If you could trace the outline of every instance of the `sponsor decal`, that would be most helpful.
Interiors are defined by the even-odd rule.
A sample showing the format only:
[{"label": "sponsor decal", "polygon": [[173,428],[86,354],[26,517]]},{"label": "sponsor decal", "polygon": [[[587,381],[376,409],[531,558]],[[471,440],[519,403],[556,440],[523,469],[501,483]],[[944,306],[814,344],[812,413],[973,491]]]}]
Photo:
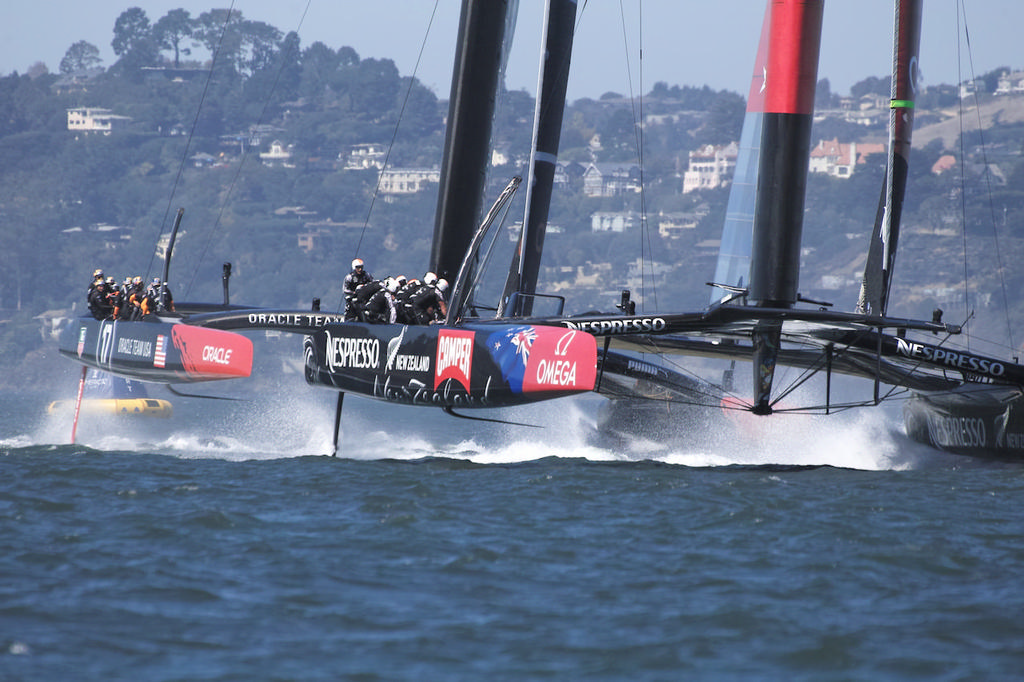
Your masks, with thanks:
[{"label": "sponsor decal", "polygon": [[897,353],[910,358],[918,359],[964,371],[981,374],[992,377],[1002,376],[1006,370],[1005,365],[998,361],[915,342],[911,342],[897,338]]},{"label": "sponsor decal", "polygon": [[488,348],[513,392],[592,390],[596,376],[596,344],[592,336],[577,331],[546,327],[521,326],[508,328],[492,334],[488,339]]},{"label": "sponsor decal", "polygon": [[378,369],[380,365],[380,342],[377,338],[367,337],[362,338],[342,336],[334,336],[328,331],[326,335],[326,363],[331,372],[346,369]]},{"label": "sponsor decal", "polygon": [[114,325],[103,322],[101,324],[99,344],[99,349],[97,355],[97,362],[102,363],[110,363],[112,355],[113,343],[112,345]]},{"label": "sponsor decal", "polygon": [[250,325],[265,327],[320,327],[328,324],[344,322],[344,315],[314,313],[250,313],[247,318]]},{"label": "sponsor decal", "polygon": [[156,349],[153,358],[153,363],[155,367],[164,368],[166,364],[167,339],[165,335],[158,335],[156,341]]},{"label": "sponsor decal", "polygon": [[575,330],[565,331],[553,328],[543,328],[538,331],[538,336],[528,363],[524,386],[524,392],[539,391],[592,390],[596,380],[596,342],[592,336]]},{"label": "sponsor decal", "polygon": [[522,393],[529,358],[538,334],[533,326],[518,326],[504,329],[500,331],[493,333],[488,337],[487,346],[501,371],[502,377],[509,385],[510,389],[516,393]]},{"label": "sponsor decal", "polygon": [[87,327],[80,327],[78,340],[77,347],[77,354],[80,359],[83,355],[85,343],[87,335]]},{"label": "sponsor decal", "polygon": [[231,356],[233,349],[209,345],[203,347],[202,356],[203,360],[205,361],[223,365],[229,365]]},{"label": "sponsor decal", "polygon": [[460,383],[468,393],[471,385],[470,379],[472,372],[472,361],[475,332],[461,330],[443,329],[438,331],[437,351],[434,378],[434,389],[438,388],[441,384],[450,379]]},{"label": "sponsor decal", "polygon": [[944,447],[983,447],[987,445],[986,428],[984,420],[980,418],[943,416],[927,414],[927,422],[930,438],[934,444]]},{"label": "sponsor decal", "polygon": [[666,324],[665,319],[658,317],[653,318],[612,318],[582,321],[578,320],[562,320],[563,324],[572,329],[588,332],[597,335],[616,335],[664,331]]},{"label": "sponsor decal", "polygon": [[[116,351],[120,355],[125,355],[137,357],[149,357],[153,355],[153,342],[149,340],[137,339],[126,337],[118,337]],[[158,339],[163,337],[158,336]]]},{"label": "sponsor decal", "polygon": [[421,355],[397,354],[393,365],[393,369],[398,371],[415,372],[430,372],[430,357]]},{"label": "sponsor decal", "polygon": [[[180,364],[191,378],[206,378],[210,379],[249,376],[251,372],[252,362],[252,344],[250,340],[241,335],[230,332],[208,329],[182,324],[173,324],[170,329],[170,339],[174,346],[181,353]],[[168,363],[166,355],[169,349],[166,337],[157,336],[157,351],[154,355],[154,365],[161,367]],[[180,371],[172,356],[171,369]]]},{"label": "sponsor decal", "polygon": [[645,374],[653,376],[661,376],[663,373],[662,369],[652,364],[645,362],[632,359],[627,359],[627,369],[632,372]]},{"label": "sponsor decal", "polygon": [[1024,433],[1014,432],[1006,432],[1002,441],[999,445],[1005,448],[1014,449],[1024,449]]}]

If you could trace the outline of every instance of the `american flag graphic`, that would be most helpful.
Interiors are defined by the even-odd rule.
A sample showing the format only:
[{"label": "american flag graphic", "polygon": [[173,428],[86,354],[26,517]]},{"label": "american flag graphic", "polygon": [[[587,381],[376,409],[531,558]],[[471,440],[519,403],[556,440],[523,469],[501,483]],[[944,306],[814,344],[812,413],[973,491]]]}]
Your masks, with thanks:
[{"label": "american flag graphic", "polygon": [[153,363],[155,367],[164,368],[166,360],[166,335],[158,335],[157,337]]}]

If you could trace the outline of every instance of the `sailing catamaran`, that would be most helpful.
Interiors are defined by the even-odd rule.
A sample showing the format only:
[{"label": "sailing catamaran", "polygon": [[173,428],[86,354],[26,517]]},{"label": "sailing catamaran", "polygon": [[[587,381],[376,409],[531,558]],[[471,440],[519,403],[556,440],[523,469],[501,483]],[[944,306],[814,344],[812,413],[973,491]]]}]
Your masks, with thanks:
[{"label": "sailing catamaran", "polygon": [[[696,407],[739,409],[758,415],[797,410],[820,413],[883,402],[883,386],[915,391],[907,409],[909,434],[938,446],[987,456],[1024,456],[1024,425],[1020,425],[1024,366],[949,348],[935,337],[960,333],[956,324],[886,316],[909,153],[922,0],[896,1],[893,94],[888,166],[858,310],[833,312],[831,304],[803,299],[798,292],[799,257],[824,0],[775,0],[769,2],[740,146],[749,151],[737,166],[711,305],[702,311],[637,313],[627,291],[613,313],[573,316],[562,310],[563,299],[538,292],[537,283],[558,145],[576,13],[574,0],[549,0],[523,228],[500,301],[480,301],[480,283],[488,258],[483,246],[520,182],[514,178],[477,229],[509,1],[463,0],[441,184],[429,269],[454,281],[445,324],[427,326],[375,325],[344,321],[341,315],[313,311],[267,310],[237,306],[178,307],[188,314],[132,324],[81,319],[65,332],[61,352],[86,365],[151,381],[195,381],[246,375],[251,369],[251,343],[237,331],[271,329],[303,334],[306,382],[338,390],[334,440],[336,444],[344,393],[442,409],[503,407],[594,391],[611,398],[611,423],[650,432],[656,419],[675,421]],[[792,391],[775,387],[778,366],[794,368],[825,378],[823,398],[809,405],[794,405]],[[672,358],[719,358],[732,363],[720,382],[700,380],[657,360]],[[874,382],[872,398],[850,403],[832,402],[832,375],[853,375]],[[745,399],[733,394],[732,367],[738,360],[751,362],[751,395]],[[536,303],[555,303],[555,314],[536,314]]]}]

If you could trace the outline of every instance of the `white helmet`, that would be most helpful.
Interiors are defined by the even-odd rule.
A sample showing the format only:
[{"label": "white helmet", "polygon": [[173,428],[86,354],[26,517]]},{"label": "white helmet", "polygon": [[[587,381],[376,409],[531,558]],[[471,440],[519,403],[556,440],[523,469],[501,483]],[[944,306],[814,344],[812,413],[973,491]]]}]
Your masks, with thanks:
[{"label": "white helmet", "polygon": [[385,289],[390,293],[394,294],[399,288],[399,284],[397,280],[389,276],[385,281]]},{"label": "white helmet", "polygon": [[434,284],[438,279],[435,273],[431,272],[427,272],[424,276],[423,283],[429,285]]},{"label": "white helmet", "polygon": [[364,266],[364,263],[362,259],[358,258],[357,258],[352,261],[351,266],[353,270]]},{"label": "white helmet", "polygon": [[447,291],[449,285],[446,279],[442,278],[437,280],[436,287],[439,291],[443,293]]}]

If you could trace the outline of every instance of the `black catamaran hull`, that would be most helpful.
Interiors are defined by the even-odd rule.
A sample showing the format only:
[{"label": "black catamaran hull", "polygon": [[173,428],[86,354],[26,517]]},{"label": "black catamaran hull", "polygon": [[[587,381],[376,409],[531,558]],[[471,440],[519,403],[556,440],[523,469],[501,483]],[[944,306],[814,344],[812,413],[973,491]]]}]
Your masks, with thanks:
[{"label": "black catamaran hull", "polygon": [[594,389],[596,374],[596,340],[585,332],[533,325],[417,326],[342,323],[328,325],[305,338],[304,346],[306,382],[377,399],[413,405],[430,405],[449,408],[480,408],[513,406],[590,391]]},{"label": "black catamaran hull", "polygon": [[1024,397],[1017,387],[977,385],[967,384],[955,390],[929,393],[915,393],[904,407],[904,418],[907,434],[911,439],[948,452],[980,458],[1008,461],[1024,461]]},{"label": "black catamaran hull", "polygon": [[81,318],[70,323],[61,334],[59,349],[62,354],[79,363],[123,377],[159,383],[188,383],[247,377],[251,374],[253,354],[252,342],[246,337],[230,332],[205,328],[155,317],[151,320],[128,321],[96,320],[92,318]]}]

